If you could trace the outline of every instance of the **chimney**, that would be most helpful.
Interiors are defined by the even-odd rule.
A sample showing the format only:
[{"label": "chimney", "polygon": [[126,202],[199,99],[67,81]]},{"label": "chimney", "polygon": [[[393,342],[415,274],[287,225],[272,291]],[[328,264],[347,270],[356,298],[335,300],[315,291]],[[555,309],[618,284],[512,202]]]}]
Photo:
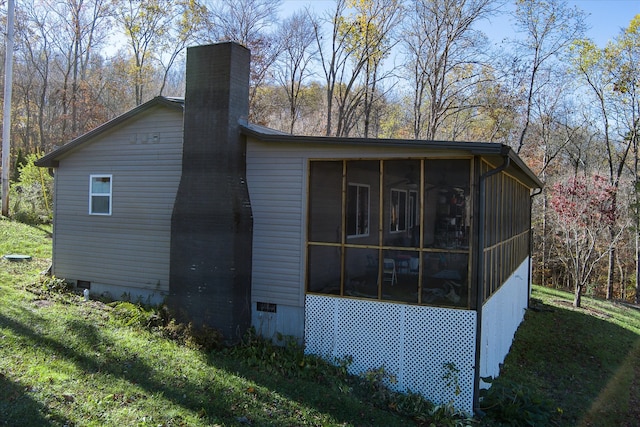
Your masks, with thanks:
[{"label": "chimney", "polygon": [[220,330],[227,341],[238,341],[250,325],[250,302],[252,255],[252,215],[246,180],[246,143],[240,132],[240,121],[246,122],[248,114],[250,51],[237,43],[228,43],[192,47],[187,50],[182,175],[173,211],[171,227],[170,292],[168,303],[181,321],[191,321],[196,327],[204,325]]}]

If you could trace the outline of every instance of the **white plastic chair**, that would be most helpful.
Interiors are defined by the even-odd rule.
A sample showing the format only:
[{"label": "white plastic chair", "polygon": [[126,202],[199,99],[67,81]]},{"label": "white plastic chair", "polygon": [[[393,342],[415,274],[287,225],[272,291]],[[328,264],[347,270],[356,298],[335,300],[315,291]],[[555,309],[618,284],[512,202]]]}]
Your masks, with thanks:
[{"label": "white plastic chair", "polygon": [[388,281],[390,282],[393,287],[397,281],[397,276],[396,269],[395,260],[390,258],[385,258],[383,265],[383,283]]}]

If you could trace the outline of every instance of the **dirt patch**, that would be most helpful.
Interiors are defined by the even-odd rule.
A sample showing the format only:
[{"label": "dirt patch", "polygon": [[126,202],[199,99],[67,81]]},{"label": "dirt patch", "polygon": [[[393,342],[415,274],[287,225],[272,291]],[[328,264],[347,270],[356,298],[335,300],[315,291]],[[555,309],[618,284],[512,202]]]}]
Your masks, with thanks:
[{"label": "dirt patch", "polygon": [[574,308],[573,303],[565,300],[554,300],[553,302],[559,306],[578,311],[583,311],[588,313],[596,317],[604,319],[608,319],[612,317],[611,315],[605,312],[592,307],[586,307]]},{"label": "dirt patch", "polygon": [[48,307],[54,304],[54,302],[50,300],[44,299],[39,299],[41,300],[36,300],[34,301],[34,305],[38,308],[43,308]]}]

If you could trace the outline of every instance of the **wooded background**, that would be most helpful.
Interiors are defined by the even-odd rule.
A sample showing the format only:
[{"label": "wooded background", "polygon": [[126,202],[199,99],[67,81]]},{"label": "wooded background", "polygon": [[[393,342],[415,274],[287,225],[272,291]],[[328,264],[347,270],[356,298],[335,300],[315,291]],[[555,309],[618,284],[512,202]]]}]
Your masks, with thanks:
[{"label": "wooded background", "polygon": [[[187,46],[233,39],[252,49],[250,121],[295,134],[498,142],[510,145],[547,184],[540,195],[534,197],[534,283],[576,290],[576,306],[582,293],[637,302],[636,282],[640,245],[640,212],[638,176],[638,134],[640,107],[640,16],[629,16],[629,25],[603,48],[588,39],[584,12],[559,0],[339,0],[323,11],[302,8],[284,13],[281,0],[31,0],[16,3],[11,140],[14,213],[35,221],[50,213],[50,178],[32,167],[33,159],[155,96],[184,96],[184,58]],[[512,36],[499,43],[491,43],[480,24],[507,13],[510,17]],[[41,209],[46,213],[24,213]]]}]

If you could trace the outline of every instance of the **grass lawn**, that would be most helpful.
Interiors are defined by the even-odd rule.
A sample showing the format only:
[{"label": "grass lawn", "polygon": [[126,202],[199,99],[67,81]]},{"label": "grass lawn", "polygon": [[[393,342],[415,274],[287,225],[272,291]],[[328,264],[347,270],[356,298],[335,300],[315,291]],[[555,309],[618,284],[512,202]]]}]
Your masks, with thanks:
[{"label": "grass lawn", "polygon": [[[207,352],[170,340],[152,329],[129,324],[116,314],[112,306],[96,301],[84,302],[80,295],[56,292],[56,282],[42,282],[38,274],[50,265],[51,249],[50,229],[32,227],[0,219],[0,254],[18,253],[31,255],[33,259],[27,262],[10,262],[0,258],[0,426],[242,426],[388,426],[429,425],[425,420],[403,416],[388,408],[382,409],[373,396],[375,392],[356,382],[346,380],[341,369],[310,365],[310,359],[299,363],[280,352],[261,347],[242,353],[226,350]],[[640,310],[631,306],[583,298],[585,309],[576,310],[570,306],[572,294],[535,287],[533,295],[535,302],[518,332],[511,352],[505,361],[502,375],[497,381],[514,382],[551,401],[555,410],[554,425],[567,426],[637,425],[640,396]],[[442,418],[432,425],[455,425]],[[485,420],[472,425],[495,424]]]},{"label": "grass lawn", "polygon": [[532,308],[526,313],[525,321],[518,330],[512,349],[505,361],[502,374],[499,380],[507,380],[526,385],[553,402],[558,412],[557,423],[563,426],[587,425],[596,426],[636,426],[640,418],[637,405],[640,398],[640,312],[638,307],[583,297],[583,309],[572,308],[572,294],[547,288],[534,287]]},{"label": "grass lawn", "polygon": [[47,292],[44,285],[32,285],[50,263],[51,245],[49,231],[0,219],[0,254],[19,253],[33,255],[33,261],[18,263],[0,259],[0,426],[125,426],[306,425],[378,425],[401,426],[413,421],[376,407],[342,382],[319,377],[313,379],[279,376],[265,365],[250,365],[236,359],[233,354],[223,351],[205,352],[177,343],[149,330],[125,325],[114,316],[112,307],[96,301],[84,302],[80,296]]}]

